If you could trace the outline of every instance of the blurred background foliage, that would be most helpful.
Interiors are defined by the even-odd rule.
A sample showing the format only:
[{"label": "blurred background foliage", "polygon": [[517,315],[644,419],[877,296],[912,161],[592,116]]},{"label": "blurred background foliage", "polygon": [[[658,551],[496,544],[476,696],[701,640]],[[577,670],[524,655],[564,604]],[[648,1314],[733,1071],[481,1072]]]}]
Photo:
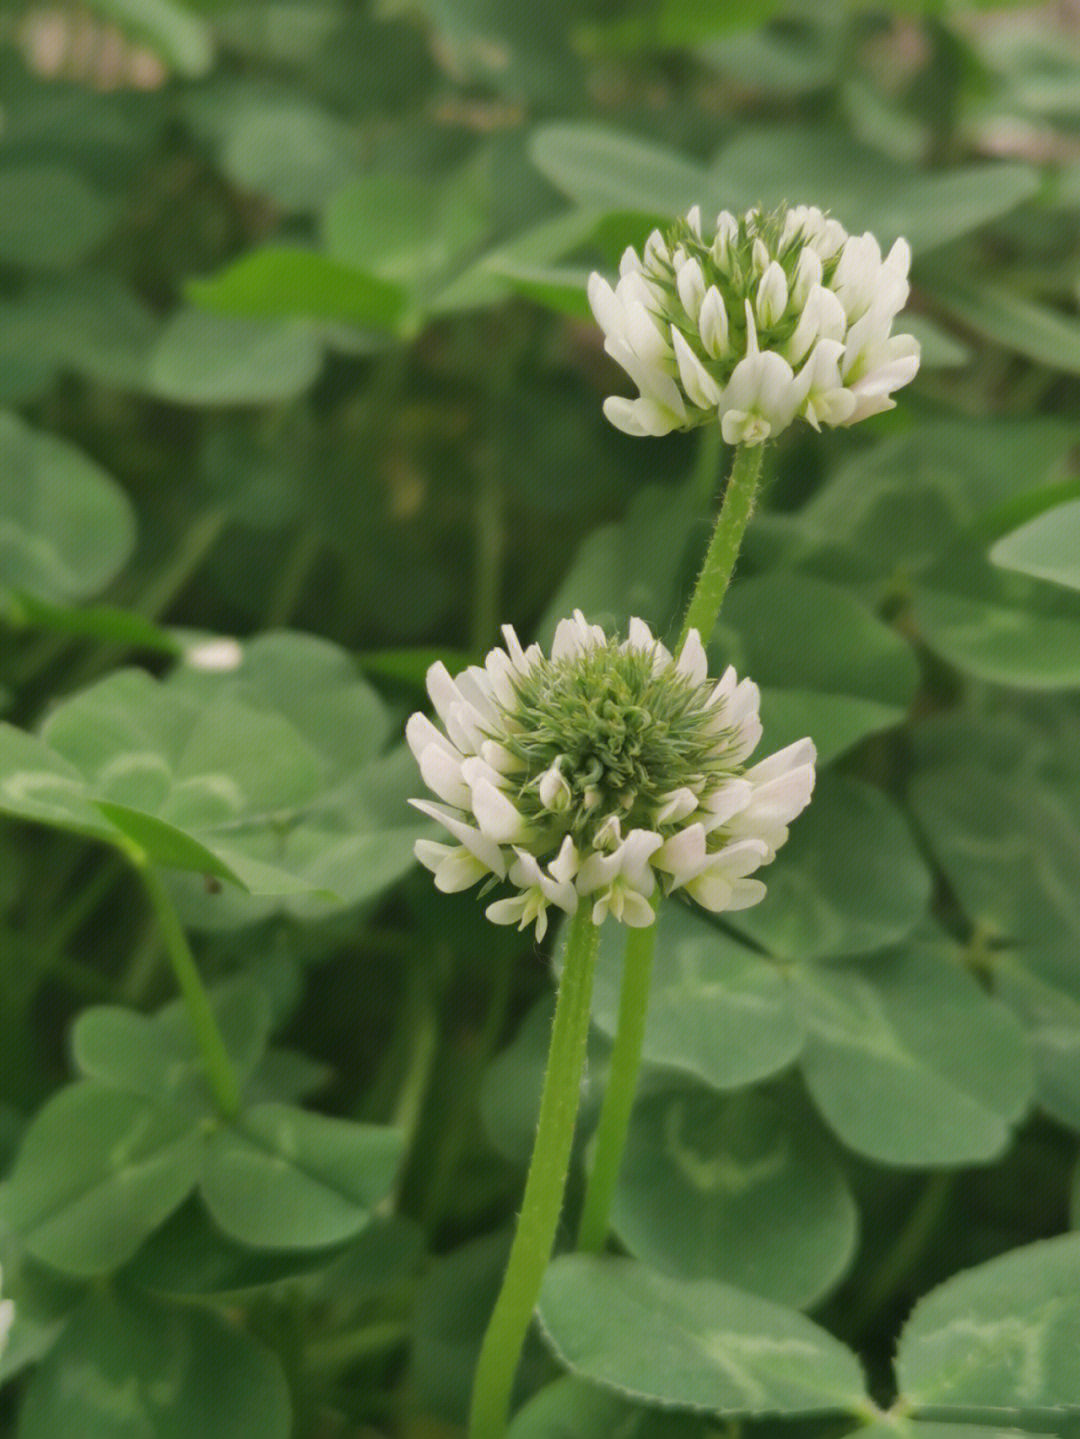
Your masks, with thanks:
[{"label": "blurred background foliage", "polygon": [[[844,434],[791,430],[767,453],[767,486],[713,650],[762,683],[768,749],[812,733],[824,760],[819,794],[774,869],[767,902],[718,926],[671,906],[646,1054],[650,1065],[615,1216],[621,1245],[671,1276],[707,1273],[815,1313],[868,1360],[874,1393],[887,1397],[895,1334],[916,1295],[958,1269],[1066,1229],[1080,1118],[1080,472],[1080,8],[936,0],[549,0],[99,0],[81,4],[0,2],[0,703],[9,722],[0,774],[65,774],[63,805],[8,783],[0,855],[0,1163],[8,1164],[31,1117],[71,1074],[71,1021],[90,1002],[153,1010],[172,995],[155,930],[113,846],[124,833],[159,849],[207,975],[254,982],[252,1092],[401,1133],[395,1216],[311,1240],[238,1216],[211,1177],[183,1172],[107,1264],[27,1233],[25,1181],[0,1228],[4,1270],[23,1277],[23,1333],[4,1360],[0,1426],[19,1436],[284,1433],[330,1436],[454,1433],[527,1157],[550,1003],[548,973],[529,938],[490,927],[472,896],[444,898],[410,868],[412,764],[395,743],[432,658],[460,664],[495,643],[502,620],[541,638],[575,605],[597,620],[676,629],[724,461],[715,435],[633,441],[605,426],[599,403],[620,381],[584,304],[583,277],[683,208],[807,202],[914,249],[911,325],[924,344],[923,368],[894,411]],[[140,1332],[145,1378],[162,1372],[196,1295],[184,1343],[206,1359],[241,1343],[207,1311],[243,1312],[262,1344],[219,1361],[252,1427],[191,1428],[107,1428],[98,1410],[70,1410],[65,1380],[90,1351],[103,1374]],[[257,738],[228,761],[252,802],[249,839],[225,842],[207,811],[107,788],[108,765],[138,748],[192,782],[205,772],[173,750],[175,714],[201,713],[218,758],[241,709]],[[564,1391],[520,1434],[702,1434],[705,1420],[660,1421],[586,1391]],[[748,1163],[776,1141],[787,1158],[746,1195],[693,1181],[694,1164]],[[170,667],[194,643],[221,634],[245,642],[244,680]],[[590,1094],[595,1101],[618,1000],[614,935],[600,980]],[[286,842],[262,833],[256,797],[307,806]],[[86,1276],[123,1271],[107,1323],[84,1299]],[[521,1379],[526,1394],[551,1371],[538,1344]],[[100,1084],[102,1061],[76,1042],[77,1071]],[[215,1408],[192,1379],[185,1413]],[[564,1401],[580,1428],[555,1429]],[[115,672],[138,664],[161,684]]]}]

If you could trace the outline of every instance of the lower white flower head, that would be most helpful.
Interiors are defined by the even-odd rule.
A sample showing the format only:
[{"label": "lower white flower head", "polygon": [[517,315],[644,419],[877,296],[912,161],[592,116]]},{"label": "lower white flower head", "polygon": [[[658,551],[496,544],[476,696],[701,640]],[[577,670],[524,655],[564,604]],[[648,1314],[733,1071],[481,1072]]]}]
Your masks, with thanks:
[{"label": "lower white flower head", "polygon": [[524,650],[511,627],[503,627],[506,644],[453,679],[440,662],[428,671],[428,689],[442,728],[420,713],[412,714],[405,732],[425,782],[437,799],[411,802],[445,827],[454,843],[419,839],[415,853],[445,892],[505,881],[513,892],[488,904],[487,916],[499,924],[533,925],[542,939],[551,905],[570,915],[586,902],[597,925],[607,916],[639,928],[655,921],[655,890],[681,891],[712,912],[747,907],[762,899],[766,886],[752,874],[772,859],[813,790],[816,754],[807,738],[748,768],[746,762],[761,737],[758,688],[729,667],[719,681],[708,679],[705,651],[693,629],[677,661],[639,618],[631,620],[628,638],[620,643],[576,612],[558,625],[549,659],[535,644]]},{"label": "lower white flower head", "polygon": [[[0,1356],[6,1348],[10,1332],[15,1316],[15,1306],[11,1300],[2,1300],[0,1304]],[[0,1285],[2,1285],[2,1269],[0,1269]]]},{"label": "lower white flower head", "polygon": [[907,301],[910,247],[899,238],[884,259],[874,235],[851,236],[818,208],[802,206],[770,212],[754,209],[739,217],[723,211],[708,232],[696,206],[665,235],[653,231],[640,258],[632,248],[625,251],[615,289],[597,272],[589,277],[588,296],[608,352],[638,385],[639,398],[608,397],[603,410],[612,424],[632,435],[658,435],[719,420],[726,443],[755,445],[782,431],[799,415],[815,427],[846,425],[893,406],[892,393],[915,377],[921,349],[912,335],[891,335],[892,322]]}]

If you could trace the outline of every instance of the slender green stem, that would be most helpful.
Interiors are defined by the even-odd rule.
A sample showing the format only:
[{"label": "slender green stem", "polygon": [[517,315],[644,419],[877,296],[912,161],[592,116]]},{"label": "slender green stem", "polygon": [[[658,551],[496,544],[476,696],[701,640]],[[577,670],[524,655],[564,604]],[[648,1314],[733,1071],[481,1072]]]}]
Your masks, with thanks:
[{"label": "slender green stem", "polygon": [[705,644],[710,638],[734,569],[745,530],[753,510],[763,458],[763,445],[737,447],[719,515],[705,560],[688,607],[677,648],[681,649],[691,628],[696,628]]},{"label": "slender green stem", "polygon": [[610,1210],[622,1162],[637,1085],[644,1038],[656,938],[656,925],[628,930],[621,987],[618,1023],[605,1093],[593,1146],[593,1155],[577,1237],[578,1250],[601,1252],[607,1240]]},{"label": "slender green stem", "polygon": [[268,630],[284,627],[289,623],[303,595],[314,565],[319,556],[322,543],[322,536],[312,528],[300,528],[289,550],[264,616],[261,628]]},{"label": "slender green stem", "polygon": [[890,1299],[916,1263],[931,1236],[936,1232],[940,1219],[952,1196],[955,1186],[955,1174],[941,1170],[930,1177],[913,1208],[903,1229],[889,1248],[883,1261],[865,1286],[860,1300],[853,1304],[846,1320],[850,1333],[859,1336]]},{"label": "slender green stem", "polygon": [[140,875],[156,916],[162,939],[188,1012],[193,1032],[204,1059],[208,1081],[218,1108],[224,1117],[232,1118],[239,1110],[239,1087],[205,987],[173,903],[160,877],[147,857],[140,852],[131,856]]},{"label": "slender green stem", "polygon": [[[596,1135],[577,1241],[579,1250],[600,1252],[605,1244],[609,1227],[610,1209],[619,1176],[640,1069],[656,940],[654,925],[646,929],[628,931],[618,1021],[609,1076]],[[683,649],[690,628],[697,628],[705,644],[711,636],[753,508],[762,462],[763,446],[738,447],[709,549],[687,610],[676,651]],[[714,468],[718,452],[718,435],[711,432],[702,445],[694,473],[694,484],[704,497],[708,464]]]},{"label": "slender green stem", "polygon": [[531,1319],[553,1246],[564,1195],[585,1060],[599,931],[591,921],[591,905],[581,904],[571,923],[557,1001],[536,1137],[519,1220],[501,1290],[483,1341],[474,1386],[468,1433],[470,1439],[502,1439],[508,1422],[513,1383]]},{"label": "slender green stem", "polygon": [[411,1334],[411,1326],[403,1320],[387,1319],[370,1323],[356,1330],[333,1336],[308,1345],[305,1354],[305,1363],[308,1370],[320,1374],[341,1370],[366,1359],[407,1343]]}]

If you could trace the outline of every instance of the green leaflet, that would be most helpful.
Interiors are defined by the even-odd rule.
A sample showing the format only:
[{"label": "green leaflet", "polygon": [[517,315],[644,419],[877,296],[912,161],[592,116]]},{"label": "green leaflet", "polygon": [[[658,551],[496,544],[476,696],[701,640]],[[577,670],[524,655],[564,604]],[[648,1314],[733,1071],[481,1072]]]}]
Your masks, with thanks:
[{"label": "green leaflet", "polygon": [[547,1273],[538,1309],[545,1338],[572,1372],[633,1399],[730,1415],[835,1413],[857,1409],[865,1402],[860,1364],[849,1350],[801,1314],[712,1281],[670,1279],[631,1260],[573,1255],[556,1260]]}]

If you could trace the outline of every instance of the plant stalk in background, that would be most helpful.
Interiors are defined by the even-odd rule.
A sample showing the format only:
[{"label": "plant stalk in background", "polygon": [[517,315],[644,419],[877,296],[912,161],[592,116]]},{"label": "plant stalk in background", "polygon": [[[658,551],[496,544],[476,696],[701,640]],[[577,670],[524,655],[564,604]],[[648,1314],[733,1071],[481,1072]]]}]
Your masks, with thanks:
[{"label": "plant stalk in background", "polygon": [[485,1335],[475,1378],[468,1433],[471,1439],[500,1439],[508,1422],[514,1377],[555,1238],[568,1171],[586,1053],[599,930],[591,920],[589,907],[581,904],[570,924],[543,1088],[537,1134],[518,1223],[500,1294]]},{"label": "plant stalk in background", "polygon": [[[610,1211],[621,1167],[641,1065],[656,943],[656,925],[627,935],[617,1025],[606,1088],[595,1138],[577,1239],[578,1249],[599,1252],[605,1247],[610,1225]],[[764,444],[737,446],[721,508],[706,556],[687,609],[676,652],[681,653],[691,629],[697,630],[706,644],[712,634],[755,502],[761,473]]]}]

